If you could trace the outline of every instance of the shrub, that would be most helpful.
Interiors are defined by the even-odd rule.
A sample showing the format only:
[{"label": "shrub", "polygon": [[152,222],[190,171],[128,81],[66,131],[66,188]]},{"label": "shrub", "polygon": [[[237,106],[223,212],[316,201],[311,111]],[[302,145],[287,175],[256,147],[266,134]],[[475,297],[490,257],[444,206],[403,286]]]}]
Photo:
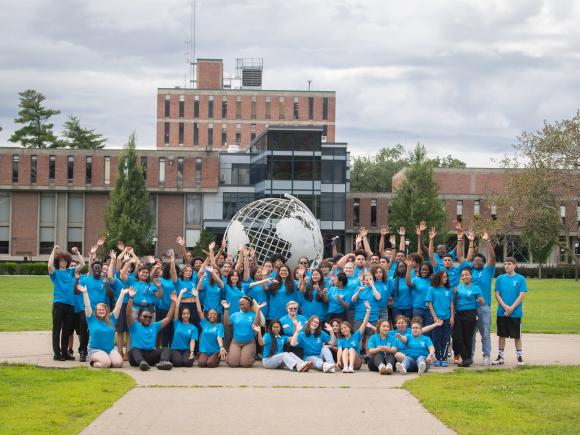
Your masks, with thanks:
[{"label": "shrub", "polygon": [[0,263],[0,274],[5,275],[12,275],[17,274],[18,270],[18,264],[14,262],[3,262],[5,263]]},{"label": "shrub", "polygon": [[28,262],[19,264],[18,270],[18,274],[23,275],[47,275],[47,262]]}]

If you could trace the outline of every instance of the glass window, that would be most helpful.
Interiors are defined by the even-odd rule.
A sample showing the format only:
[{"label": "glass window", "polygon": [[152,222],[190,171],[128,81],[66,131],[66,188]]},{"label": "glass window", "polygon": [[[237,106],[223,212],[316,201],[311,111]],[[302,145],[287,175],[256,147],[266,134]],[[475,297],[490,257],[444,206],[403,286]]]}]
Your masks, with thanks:
[{"label": "glass window", "polygon": [[354,197],[353,202],[353,225],[355,226],[359,226],[360,218],[360,199]]},{"label": "glass window", "polygon": [[293,119],[295,120],[299,119],[299,101],[298,97],[294,97],[293,108]]},{"label": "glass window", "polygon": [[143,173],[144,180],[148,179],[147,178],[147,170],[148,160],[147,156],[141,156],[140,160]]},{"label": "glass window", "polygon": [[255,195],[252,193],[224,192],[223,195],[223,219],[230,219],[244,206],[254,201]]},{"label": "glass window", "polygon": [[314,108],[314,97],[309,97],[308,100],[308,118],[309,120],[313,120]]},{"label": "glass window", "polygon": [[208,99],[208,118],[211,119],[213,118],[214,114],[214,98],[213,96],[209,96]]},{"label": "glass window", "polygon": [[271,168],[271,178],[275,180],[292,180],[292,159],[289,157],[280,157],[276,156],[272,161]]},{"label": "glass window", "polygon": [[178,157],[177,160],[177,183],[182,186],[183,182],[184,162],[184,157]]},{"label": "glass window", "polygon": [[193,144],[195,145],[199,145],[199,125],[197,122],[193,124]]},{"label": "glass window", "polygon": [[37,182],[37,156],[35,155],[31,155],[31,159],[30,178],[30,182],[34,184],[35,183]]},{"label": "glass window", "polygon": [[164,144],[167,145],[169,144],[170,136],[170,123],[166,122],[164,124]]},{"label": "glass window", "polygon": [[75,194],[68,194],[68,224],[83,224],[83,197],[81,193],[81,195]]},{"label": "glass window", "polygon": [[294,157],[294,171],[293,175],[295,180],[313,180],[313,157]]},{"label": "glass window", "polygon": [[184,124],[183,122],[179,122],[178,127],[178,142],[180,146],[183,146],[184,140]]},{"label": "glass window", "polygon": [[284,120],[285,119],[284,106],[284,97],[282,96],[280,97],[279,98],[279,108],[278,106],[279,114],[279,118],[280,120]]},{"label": "glass window", "polygon": [[241,119],[241,96],[237,96],[236,101],[236,119]]},{"label": "glass window", "polygon": [[193,249],[195,245],[196,245],[200,238],[200,230],[192,229],[186,229],[185,233],[185,237],[186,247],[189,250]]},{"label": "glass window", "polygon": [[213,145],[213,124],[211,123],[209,124],[208,125],[208,139],[207,141],[208,147],[212,147]]},{"label": "glass window", "polygon": [[238,146],[241,142],[241,124],[236,124],[236,144],[238,144]]},{"label": "glass window", "polygon": [[480,214],[480,200],[475,200],[474,203],[474,214],[475,216],[479,216]]},{"label": "glass window", "polygon": [[104,159],[104,181],[105,185],[109,185],[110,184],[111,172],[111,157],[109,156],[105,156]]},{"label": "glass window", "polygon": [[226,146],[227,144],[227,124],[222,124],[221,138],[221,142],[222,146]]},{"label": "glass window", "polygon": [[75,227],[67,228],[67,249],[70,253],[73,247],[77,247],[81,253],[82,251],[82,235],[83,231],[82,228]]},{"label": "glass window", "polygon": [[560,217],[564,220],[566,216],[566,209],[565,205],[560,205]]},{"label": "glass window", "polygon": [[238,185],[246,185],[250,184],[250,164],[245,164],[233,163],[232,166],[231,180],[231,184]]},{"label": "glass window", "polygon": [[456,205],[456,214],[459,216],[463,215],[463,201],[461,200],[457,200]]},{"label": "glass window", "polygon": [[256,135],[256,124],[251,124],[250,127],[250,140],[253,141],[255,139]]},{"label": "glass window", "polygon": [[72,184],[74,177],[74,156],[68,156],[67,163],[67,181]]},{"label": "glass window", "polygon": [[84,202],[82,194],[69,194],[67,204],[67,250],[71,250],[74,245],[82,252],[82,243],[83,239],[82,235],[83,231],[84,215]]},{"label": "glass window", "polygon": [[313,195],[296,195],[297,198],[305,204],[314,215],[317,218],[321,217],[320,216],[320,202],[318,197]]},{"label": "glass window", "polygon": [[201,185],[202,177],[202,159],[200,158],[196,158],[195,163],[195,180],[196,186],[200,186]]},{"label": "glass window", "polygon": [[40,216],[39,220],[40,224],[39,233],[39,252],[41,255],[50,254],[54,245],[55,239],[56,204],[55,206],[56,198],[55,193],[40,193]]},{"label": "glass window", "polygon": [[56,158],[54,155],[50,155],[49,158],[49,180],[55,180]]},{"label": "glass window", "polygon": [[328,118],[328,97],[323,97],[322,117],[323,120],[327,120]]},{"label": "glass window", "polygon": [[252,96],[251,99],[251,119],[256,119],[256,96]]},{"label": "glass window", "polygon": [[186,194],[186,210],[185,225],[201,225],[202,207],[202,202],[201,195],[195,194]]},{"label": "glass window", "polygon": [[376,227],[377,225],[377,200],[375,199],[371,199],[370,205],[371,207],[371,225],[372,227]]},{"label": "glass window", "polygon": [[164,115],[165,117],[169,117],[170,115],[170,95],[165,95],[165,106]]},{"label": "glass window", "polygon": [[92,182],[92,171],[93,173],[92,164],[92,156],[87,156],[86,159],[86,163],[85,180],[86,184],[91,184]]},{"label": "glass window", "polygon": [[19,172],[19,156],[17,155],[13,155],[12,164],[12,180],[13,184],[18,182]]},{"label": "glass window", "polygon": [[10,218],[11,198],[11,194],[8,192],[0,192],[0,254],[10,254]]},{"label": "glass window", "polygon": [[180,95],[179,98],[179,117],[182,118],[184,117],[184,111],[185,97],[182,95]]},{"label": "glass window", "polygon": [[271,108],[270,110],[271,103],[271,99],[268,95],[265,99],[265,119],[270,119],[270,114]]},{"label": "glass window", "polygon": [[194,96],[194,118],[199,118],[199,106],[200,108],[199,96]]},{"label": "glass window", "polygon": [[160,184],[164,184],[165,180],[165,161],[166,161],[164,157],[160,157],[159,160],[159,182]]},{"label": "glass window", "polygon": [[227,110],[228,106],[227,101],[227,96],[223,95],[225,96],[222,96],[222,118],[227,118]]},{"label": "glass window", "polygon": [[345,207],[346,195],[343,193],[321,193],[320,199],[321,203],[320,219],[325,220],[344,221],[345,217]]},{"label": "glass window", "polygon": [[322,170],[321,179],[322,183],[331,184],[344,184],[346,175],[346,160],[322,160]]}]

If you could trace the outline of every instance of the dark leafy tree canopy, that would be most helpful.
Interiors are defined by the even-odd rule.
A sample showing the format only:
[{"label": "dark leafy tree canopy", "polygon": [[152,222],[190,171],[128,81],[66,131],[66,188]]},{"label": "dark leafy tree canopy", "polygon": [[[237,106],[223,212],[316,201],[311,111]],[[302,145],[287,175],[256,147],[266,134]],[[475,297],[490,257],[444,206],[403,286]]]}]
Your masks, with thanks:
[{"label": "dark leafy tree canopy", "polygon": [[59,142],[57,138],[53,133],[53,124],[48,121],[51,117],[60,113],[59,110],[45,108],[42,104],[46,97],[35,90],[29,89],[19,93],[20,99],[18,117],[13,121],[18,124],[23,124],[23,126],[12,134],[8,141],[19,143],[24,147],[29,148],[54,148],[59,146]]},{"label": "dark leafy tree canopy", "polygon": [[70,116],[64,125],[65,129],[63,135],[65,138],[62,145],[75,149],[102,149],[107,139],[100,134],[96,133],[94,129],[88,129],[81,126],[78,118],[74,116]]},{"label": "dark leafy tree canopy", "polygon": [[216,240],[216,236],[208,230],[204,228],[201,232],[200,237],[198,241],[194,247],[193,246],[192,254],[197,257],[206,257],[206,255],[203,251],[208,249],[208,245],[212,242]]}]

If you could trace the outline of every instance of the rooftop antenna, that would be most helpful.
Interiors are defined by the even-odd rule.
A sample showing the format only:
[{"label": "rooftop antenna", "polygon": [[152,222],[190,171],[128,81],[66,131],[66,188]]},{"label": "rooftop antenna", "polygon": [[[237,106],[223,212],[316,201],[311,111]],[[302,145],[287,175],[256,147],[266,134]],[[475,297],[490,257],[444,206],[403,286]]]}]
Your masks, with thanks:
[{"label": "rooftop antenna", "polygon": [[312,90],[311,89],[311,86],[312,80],[308,80],[308,91]]},{"label": "rooftop antenna", "polygon": [[191,0],[190,5],[190,12],[189,39],[185,42],[188,47],[187,57],[188,71],[188,83],[186,83],[186,87],[192,88],[196,87],[195,73],[196,61],[196,6],[197,0]]}]

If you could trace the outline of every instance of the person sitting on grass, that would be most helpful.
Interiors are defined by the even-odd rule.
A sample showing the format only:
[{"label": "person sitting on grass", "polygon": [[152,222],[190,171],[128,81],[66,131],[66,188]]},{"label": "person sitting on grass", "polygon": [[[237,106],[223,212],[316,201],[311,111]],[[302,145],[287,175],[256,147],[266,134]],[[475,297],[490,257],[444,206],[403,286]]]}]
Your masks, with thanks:
[{"label": "person sitting on grass", "polygon": [[119,368],[123,366],[123,358],[115,346],[115,324],[120,315],[125,295],[129,292],[128,288],[122,289],[116,302],[114,310],[110,314],[108,304],[101,302],[96,305],[94,311],[91,306],[91,302],[87,286],[79,285],[76,287],[82,294],[84,300],[85,314],[87,320],[90,336],[88,346],[88,356],[90,361],[90,365],[96,368]]},{"label": "person sitting on grass", "polygon": [[219,315],[215,309],[209,309],[206,316],[202,307],[199,295],[198,290],[194,288],[193,293],[196,300],[196,306],[200,320],[201,336],[199,343],[199,348],[198,367],[206,368],[214,368],[219,365],[220,359],[225,360],[227,353],[223,345],[224,333],[224,329],[223,324],[218,321]]},{"label": "person sitting on grass", "polygon": [[[368,343],[368,354],[370,358],[368,362],[368,367],[370,371],[377,371],[382,375],[388,375],[392,374],[396,363],[395,355],[403,346],[400,341],[396,338],[394,334],[389,334],[389,321],[385,319],[379,321],[377,328],[377,333],[370,337]],[[401,352],[399,354],[401,361],[403,360]]]},{"label": "person sitting on grass", "polygon": [[371,306],[368,300],[364,300],[364,305],[366,309],[365,317],[357,330],[353,332],[353,327],[346,321],[341,323],[341,330],[342,338],[339,339],[337,345],[338,349],[337,358],[338,366],[343,368],[343,373],[354,373],[354,371],[360,369],[362,362],[360,354],[362,336],[365,332],[371,312]]},{"label": "person sitting on grass", "polygon": [[170,350],[170,355],[171,361],[174,367],[193,367],[195,344],[198,338],[198,331],[196,326],[191,321],[191,312],[188,306],[183,307],[180,311],[180,306],[184,295],[191,291],[191,289],[182,288],[176,302],[173,321],[174,329]]},{"label": "person sitting on grass", "polygon": [[153,313],[149,308],[141,308],[138,313],[137,320],[134,320],[132,315],[133,309],[133,299],[137,293],[133,286],[129,290],[129,301],[127,305],[127,320],[131,337],[131,349],[129,355],[129,362],[131,366],[137,366],[143,371],[149,370],[151,365],[156,365],[159,370],[170,370],[174,366],[170,361],[170,351],[168,348],[156,349],[156,341],[159,331],[165,327],[173,320],[176,298],[177,298],[174,291],[171,297],[171,304],[170,309],[166,317],[159,321],[152,323]]},{"label": "person sitting on grass", "polygon": [[396,338],[405,345],[404,353],[400,352],[396,353],[396,357],[399,361],[403,357],[402,362],[396,362],[396,369],[403,375],[415,371],[420,375],[428,371],[429,367],[435,360],[435,349],[431,340],[428,336],[422,334],[422,322],[420,317],[414,317],[411,321],[411,334],[404,334],[396,333]]},{"label": "person sitting on grass", "polygon": [[[289,370],[299,372],[307,372],[314,364],[310,361],[304,361],[292,352],[284,352],[284,345],[290,342],[292,338],[282,335],[282,325],[280,321],[274,319],[269,326],[267,333],[262,337],[260,328],[256,328],[258,344],[263,347],[263,353],[262,366],[266,369],[278,369],[286,366]],[[293,328],[293,337],[296,337],[302,329],[302,324],[296,321]]]}]

